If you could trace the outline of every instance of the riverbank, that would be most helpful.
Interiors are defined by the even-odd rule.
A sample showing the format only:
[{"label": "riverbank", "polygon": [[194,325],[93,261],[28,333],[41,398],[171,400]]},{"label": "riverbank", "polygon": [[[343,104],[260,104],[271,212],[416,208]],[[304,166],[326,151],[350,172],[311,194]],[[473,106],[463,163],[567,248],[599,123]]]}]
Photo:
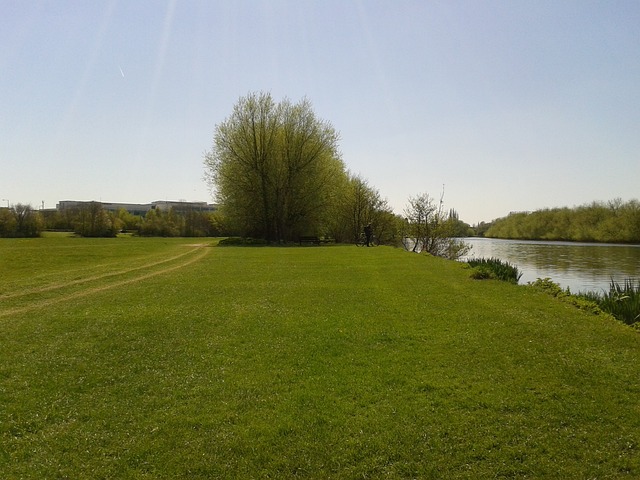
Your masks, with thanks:
[{"label": "riverbank", "polygon": [[500,476],[550,478],[640,476],[640,414],[637,409],[638,385],[634,366],[640,361],[640,335],[623,324],[573,309],[535,290],[501,282],[472,280],[463,264],[388,248],[323,247],[251,248],[190,246],[190,239],[45,239],[0,242],[1,259],[10,249],[15,266],[24,254],[30,269],[0,267],[2,309],[34,306],[0,319],[0,387],[4,403],[0,415],[0,477],[234,478],[267,477],[352,478],[356,477],[485,478]]},{"label": "riverbank", "polygon": [[598,244],[548,241],[508,240],[472,237],[462,239],[473,247],[467,258],[497,258],[517,266],[523,274],[519,284],[524,284],[549,277],[563,288],[569,287],[573,293],[590,291],[595,292],[608,291],[612,279],[621,284],[628,278],[640,278],[640,245]]}]

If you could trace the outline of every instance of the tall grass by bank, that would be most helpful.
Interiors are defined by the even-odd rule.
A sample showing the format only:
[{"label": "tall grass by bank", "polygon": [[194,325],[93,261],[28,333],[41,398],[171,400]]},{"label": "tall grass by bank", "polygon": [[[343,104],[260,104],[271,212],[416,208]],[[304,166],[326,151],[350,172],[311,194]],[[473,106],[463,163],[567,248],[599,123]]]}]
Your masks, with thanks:
[{"label": "tall grass by bank", "polygon": [[[621,324],[567,307],[534,290],[503,283],[472,281],[462,264],[387,248],[216,248],[178,239],[49,239],[0,243],[0,339],[0,478],[14,478],[633,478],[640,475],[640,413],[636,402],[640,393],[635,366],[640,360],[640,335]],[[23,257],[31,269],[16,269]]]},{"label": "tall grass by bank", "polygon": [[479,258],[481,259],[471,258],[466,263],[473,268],[471,277],[475,279],[494,279],[504,281],[511,283],[517,284],[522,275],[517,266],[509,264],[509,262],[503,261],[497,258]]},{"label": "tall grass by bank", "polygon": [[609,292],[600,293],[592,291],[572,293],[569,288],[563,289],[549,278],[538,279],[534,282],[530,281],[528,285],[575,306],[580,309],[597,314],[604,313],[612,315],[617,320],[640,329],[640,281],[635,282],[631,279],[627,279],[623,286],[611,279]]},{"label": "tall grass by bank", "polygon": [[635,283],[632,279],[627,279],[623,286],[612,280],[610,287],[610,291],[603,294],[602,299],[598,302],[601,308],[628,324],[633,324],[640,321],[640,280]]},{"label": "tall grass by bank", "polygon": [[600,292],[586,292],[579,295],[594,302],[604,311],[611,314],[616,318],[625,323],[630,325],[640,322],[640,280],[626,279],[623,286],[611,279],[609,291]]}]

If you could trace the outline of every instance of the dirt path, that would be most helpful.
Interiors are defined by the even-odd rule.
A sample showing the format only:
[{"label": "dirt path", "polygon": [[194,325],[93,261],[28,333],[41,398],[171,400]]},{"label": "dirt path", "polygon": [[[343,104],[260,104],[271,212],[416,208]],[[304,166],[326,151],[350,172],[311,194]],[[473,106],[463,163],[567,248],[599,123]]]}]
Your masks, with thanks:
[{"label": "dirt path", "polygon": [[204,245],[198,245],[186,252],[167,259],[153,262],[133,268],[85,278],[47,286],[1,297],[0,300],[49,291],[116,276],[154,267],[183,258],[181,262],[162,269],[148,272],[141,272],[137,276],[92,288],[88,288],[68,294],[62,294],[57,297],[33,302],[29,305],[0,310],[0,318],[18,314],[79,298],[93,295],[106,290],[123,286],[180,269],[203,259],[211,250]]},{"label": "dirt path", "polygon": [[83,278],[78,279],[65,282],[49,284],[41,287],[30,288],[14,292],[4,294],[0,294],[0,301],[7,299],[18,298],[36,293],[40,293],[64,288],[106,278],[122,275],[139,270],[147,269],[165,263],[171,262],[187,255],[193,254],[195,247],[204,247],[205,243],[198,245],[190,245],[191,249],[178,255],[138,266]]}]

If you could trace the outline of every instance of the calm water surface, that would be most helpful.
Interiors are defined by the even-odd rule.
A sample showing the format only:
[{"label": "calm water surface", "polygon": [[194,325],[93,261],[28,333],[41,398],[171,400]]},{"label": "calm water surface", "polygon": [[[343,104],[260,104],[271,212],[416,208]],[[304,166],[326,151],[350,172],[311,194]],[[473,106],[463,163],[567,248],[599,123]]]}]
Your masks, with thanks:
[{"label": "calm water surface", "polygon": [[474,247],[466,258],[488,258],[493,257],[516,265],[523,274],[520,280],[521,284],[548,277],[563,287],[569,287],[572,292],[609,290],[609,284],[612,278],[622,284],[626,278],[640,279],[640,245],[587,244],[583,243],[504,240],[481,238],[467,238],[463,240]]}]

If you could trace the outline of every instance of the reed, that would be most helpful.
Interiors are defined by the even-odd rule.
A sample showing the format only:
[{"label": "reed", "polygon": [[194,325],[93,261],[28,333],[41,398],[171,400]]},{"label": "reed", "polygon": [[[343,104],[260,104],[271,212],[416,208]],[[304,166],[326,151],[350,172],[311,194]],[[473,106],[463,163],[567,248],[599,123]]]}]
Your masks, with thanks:
[{"label": "reed", "polygon": [[601,295],[596,295],[593,298],[602,310],[611,314],[619,320],[629,325],[635,324],[640,321],[640,280],[635,280],[627,278],[622,285],[611,279],[609,292],[605,292]]},{"label": "reed", "polygon": [[508,262],[493,257],[488,259],[484,258],[477,259],[473,258],[466,261],[473,269],[471,276],[473,279],[495,279],[512,283],[517,284],[522,275],[517,266],[512,265]]}]

